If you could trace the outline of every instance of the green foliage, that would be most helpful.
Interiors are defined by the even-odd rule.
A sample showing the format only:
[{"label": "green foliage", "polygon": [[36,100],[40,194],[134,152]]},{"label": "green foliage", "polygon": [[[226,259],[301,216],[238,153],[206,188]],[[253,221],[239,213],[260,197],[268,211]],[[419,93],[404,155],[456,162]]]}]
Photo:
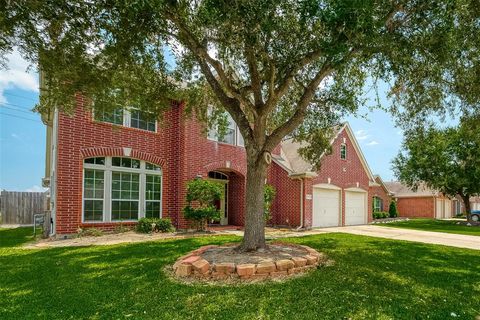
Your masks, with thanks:
[{"label": "green foliage", "polygon": [[211,220],[216,220],[220,219],[220,211],[215,206],[215,202],[222,199],[223,192],[222,185],[212,181],[200,179],[195,179],[187,182],[187,196],[186,194],[187,205],[183,210],[185,218],[192,221],[194,227],[198,230],[204,230],[207,223]]},{"label": "green foliage", "polygon": [[373,218],[376,219],[381,219],[388,218],[390,217],[388,212],[380,211],[376,212],[373,212]]},{"label": "green foliage", "polygon": [[138,232],[142,233],[163,232],[174,232],[175,230],[169,218],[141,218],[138,222],[136,227],[137,231]]},{"label": "green foliage", "polygon": [[452,197],[459,195],[464,199],[480,193],[480,114],[473,114],[468,116],[464,116],[457,127],[438,128],[433,126],[425,128],[417,128],[406,133],[402,149],[393,162],[393,167],[396,175],[402,182],[415,189],[424,185]]},{"label": "green foliage", "polygon": [[398,217],[399,213],[398,212],[397,205],[396,201],[391,201],[389,207],[389,217],[392,218]]},{"label": "green foliage", "polygon": [[264,218],[265,222],[268,222],[271,218],[271,207],[273,203],[276,194],[276,190],[275,189],[272,185],[266,184],[264,188]]},{"label": "green foliage", "polygon": [[96,228],[91,227],[93,228],[79,228],[76,235],[78,237],[97,237],[105,235],[103,234],[105,233],[101,230]]}]

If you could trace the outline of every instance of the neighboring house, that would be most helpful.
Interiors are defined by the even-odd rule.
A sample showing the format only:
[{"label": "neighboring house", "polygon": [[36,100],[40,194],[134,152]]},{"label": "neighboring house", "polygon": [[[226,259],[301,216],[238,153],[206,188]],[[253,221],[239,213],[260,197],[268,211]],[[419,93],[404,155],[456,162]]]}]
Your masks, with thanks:
[{"label": "neighboring house", "polygon": [[[453,215],[459,215],[465,213],[465,206],[463,201],[461,197],[460,196],[456,196],[453,200]],[[480,210],[480,196],[475,196],[477,197],[471,197],[470,200],[470,206],[471,210]]]},{"label": "neighboring house", "polygon": [[399,182],[385,182],[385,185],[389,191],[393,194],[393,198],[397,201],[397,206],[400,217],[418,217],[442,219],[445,218],[451,218],[454,214],[454,201],[441,193],[430,189],[423,184],[419,186],[417,190],[413,190]]},{"label": "neighboring house", "polygon": [[[125,225],[133,225],[140,217],[169,217],[177,228],[181,229],[189,227],[182,213],[185,202],[187,181],[196,178],[210,179],[224,185],[224,199],[217,205],[222,212],[220,224],[242,226],[244,221],[246,161],[243,140],[235,124],[232,120],[227,135],[220,141],[214,133],[206,133],[202,125],[194,118],[184,118],[184,104],[174,102],[160,124],[147,114],[135,110],[107,112],[89,111],[85,107],[87,100],[78,95],[76,110],[71,116],[57,111],[42,116],[47,128],[46,172],[43,185],[50,187],[53,224],[52,233],[59,236],[76,233],[79,228],[95,227],[104,230],[112,230],[121,223]],[[274,160],[268,171],[268,182],[275,186],[277,194],[272,210],[272,224],[306,228],[367,223],[371,218],[373,196],[369,194],[370,188],[378,185],[367,164],[348,124],[337,129],[337,135],[332,141],[332,154],[323,156],[321,169],[315,173],[298,155],[296,145],[290,141],[284,141],[273,155]]]}]

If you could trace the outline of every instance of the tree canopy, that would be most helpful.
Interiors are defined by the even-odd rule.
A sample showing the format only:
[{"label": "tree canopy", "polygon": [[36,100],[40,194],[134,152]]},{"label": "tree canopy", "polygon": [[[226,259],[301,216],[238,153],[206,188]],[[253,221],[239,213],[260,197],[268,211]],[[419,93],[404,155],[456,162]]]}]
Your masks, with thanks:
[{"label": "tree canopy", "polygon": [[[38,110],[47,110],[55,107],[67,112],[74,108],[74,94],[81,93],[93,100],[96,108],[134,106],[161,116],[172,98],[187,101],[187,109],[209,125],[222,124],[223,111],[228,112],[236,123],[244,139],[248,163],[246,233],[248,238],[253,215],[257,226],[262,225],[263,198],[262,185],[270,153],[286,135],[307,143],[301,153],[309,161],[318,166],[320,157],[327,147],[331,128],[346,114],[355,113],[365,102],[364,90],[368,78],[374,86],[379,80],[389,84],[393,103],[390,108],[404,124],[418,123],[434,114],[479,108],[480,32],[479,4],[477,0],[304,0],[300,1],[288,0],[198,0],[100,1],[3,0],[0,7],[0,56],[17,47],[29,61],[39,66],[45,75],[45,85]],[[251,231],[256,236],[262,232]]]},{"label": "tree canopy", "polygon": [[470,115],[462,118],[458,127],[439,128],[431,126],[427,128],[411,131],[406,135],[402,150],[393,162],[395,172],[401,181],[414,188],[423,184],[448,196],[452,197],[459,195],[463,198],[468,213],[470,213],[469,202],[470,197],[480,193],[480,115]]}]

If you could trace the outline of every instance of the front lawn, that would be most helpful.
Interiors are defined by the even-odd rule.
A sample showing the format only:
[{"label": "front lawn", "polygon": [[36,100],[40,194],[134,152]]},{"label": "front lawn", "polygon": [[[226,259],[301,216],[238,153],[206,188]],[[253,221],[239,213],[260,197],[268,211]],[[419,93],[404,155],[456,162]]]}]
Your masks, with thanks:
[{"label": "front lawn", "polygon": [[[324,234],[288,240],[310,246],[329,255],[336,263],[329,267],[323,267],[304,277],[290,280],[284,283],[271,283],[237,286],[184,285],[169,280],[162,271],[163,266],[174,262],[176,258],[199,246],[238,240],[234,237],[208,237],[106,246],[29,250],[8,246],[0,249],[0,319],[300,319],[474,319],[480,312],[480,255],[477,251],[343,234]],[[0,229],[0,239],[8,235]]]},{"label": "front lawn", "polygon": [[407,220],[382,224],[373,224],[375,225],[388,227],[403,228],[430,231],[450,233],[459,234],[469,235],[480,236],[480,226],[474,226],[458,225],[457,221],[447,220],[423,219],[411,219]]}]

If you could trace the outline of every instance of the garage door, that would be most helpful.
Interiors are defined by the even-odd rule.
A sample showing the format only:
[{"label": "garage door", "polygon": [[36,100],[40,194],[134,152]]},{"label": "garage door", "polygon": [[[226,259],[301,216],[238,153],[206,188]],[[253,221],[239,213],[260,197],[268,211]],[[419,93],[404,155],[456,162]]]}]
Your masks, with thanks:
[{"label": "garage door", "polygon": [[338,190],[315,188],[313,190],[313,216],[312,227],[324,227],[339,226],[340,214],[340,191]]},{"label": "garage door", "polygon": [[345,191],[345,225],[357,225],[366,224],[367,220],[366,219],[366,192],[361,192]]},{"label": "garage door", "polygon": [[444,213],[445,213],[444,217],[447,218],[452,218],[452,201],[447,199],[445,199],[445,208]]},{"label": "garage door", "polygon": [[438,219],[442,219],[444,215],[444,211],[443,200],[441,199],[436,199],[436,207],[435,218]]}]

